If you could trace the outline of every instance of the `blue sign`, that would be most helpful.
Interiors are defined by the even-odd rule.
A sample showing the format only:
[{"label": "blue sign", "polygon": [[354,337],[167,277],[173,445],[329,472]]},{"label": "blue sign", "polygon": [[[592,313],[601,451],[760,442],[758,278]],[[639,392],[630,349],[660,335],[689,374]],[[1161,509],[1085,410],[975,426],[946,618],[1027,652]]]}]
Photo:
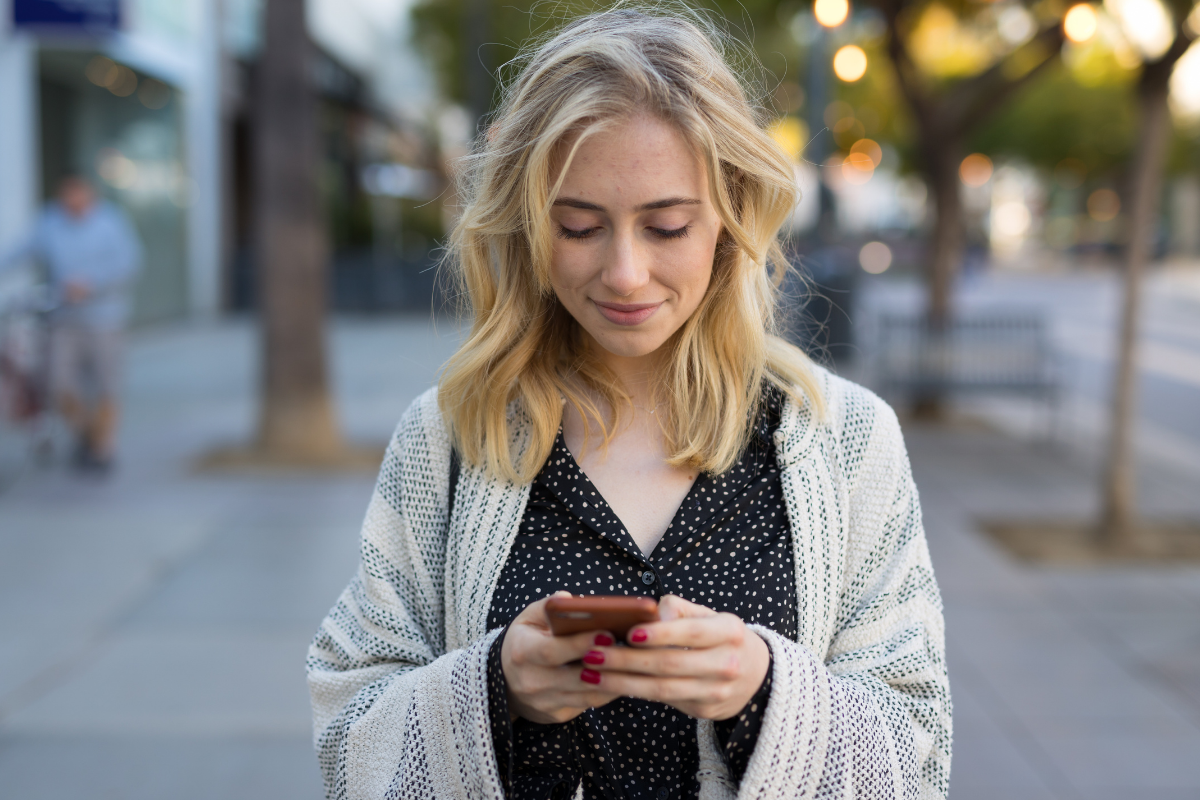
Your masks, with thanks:
[{"label": "blue sign", "polygon": [[116,30],[120,27],[121,15],[121,0],[12,0],[13,18],[14,27],[23,28],[51,29],[66,32],[91,32]]}]

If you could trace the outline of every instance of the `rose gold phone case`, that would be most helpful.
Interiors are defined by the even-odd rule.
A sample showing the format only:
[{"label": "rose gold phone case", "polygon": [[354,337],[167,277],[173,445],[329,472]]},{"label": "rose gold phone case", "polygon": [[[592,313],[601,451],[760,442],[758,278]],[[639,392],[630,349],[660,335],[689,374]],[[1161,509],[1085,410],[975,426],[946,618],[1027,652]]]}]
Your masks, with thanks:
[{"label": "rose gold phone case", "polygon": [[545,607],[551,630],[556,635],[566,635],[588,631],[609,631],[619,639],[624,639],[630,628],[638,624],[658,620],[657,601],[646,597],[616,596],[586,596],[552,597],[548,599]]}]

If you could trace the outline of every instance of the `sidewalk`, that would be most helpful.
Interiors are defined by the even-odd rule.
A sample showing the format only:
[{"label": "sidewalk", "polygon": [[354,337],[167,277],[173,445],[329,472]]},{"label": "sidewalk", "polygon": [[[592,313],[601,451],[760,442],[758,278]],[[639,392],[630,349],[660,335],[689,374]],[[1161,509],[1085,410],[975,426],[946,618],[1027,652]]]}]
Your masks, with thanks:
[{"label": "sidewalk", "polygon": [[[108,483],[85,481],[54,471],[31,474],[0,496],[0,792],[13,800],[72,797],[291,800],[322,796],[312,747],[302,657],[313,630],[356,566],[358,526],[371,491],[372,476],[217,477],[190,472],[190,459],[212,445],[246,440],[253,429],[256,342],[246,323],[153,331],[135,337],[130,356],[129,399],[121,469]],[[1200,796],[1200,569],[1045,570],[1018,566],[973,531],[974,518],[990,515],[1080,515],[1093,508],[1091,468],[1070,455],[980,429],[915,429],[907,431],[936,569],[945,595],[956,724],[952,798],[1192,798]],[[455,331],[444,322],[437,337],[424,317],[397,321],[340,320],[331,336],[339,405],[350,439],[384,440],[408,402],[430,383],[455,343]],[[1200,476],[1146,468],[1144,506],[1161,514],[1200,514]]]},{"label": "sidewalk", "polygon": [[[216,328],[185,328],[140,334],[132,341],[122,464],[112,480],[100,484],[55,471],[31,475],[0,496],[0,797],[22,800],[68,798],[259,800],[321,798],[322,789],[313,751],[303,659],[314,630],[356,568],[358,529],[373,486],[373,476],[245,478],[196,475],[189,470],[193,457],[212,445],[246,440],[253,430],[256,343],[249,324],[226,324]],[[384,442],[407,404],[435,379],[437,368],[454,350],[451,326],[434,336],[426,319],[384,324],[348,321],[337,326],[331,341],[340,409],[350,439]]]},{"label": "sidewalk", "polygon": [[[955,748],[950,791],[954,800],[1143,798],[1162,800],[1200,797],[1200,567],[1052,569],[1020,566],[972,528],[978,518],[1082,518],[1096,509],[1094,468],[1067,452],[1002,436],[982,428],[952,430],[911,427],[905,432],[925,513],[926,529],[946,608],[947,654],[955,706]],[[1143,509],[1165,517],[1200,517],[1200,477],[1146,466],[1141,473]]]}]

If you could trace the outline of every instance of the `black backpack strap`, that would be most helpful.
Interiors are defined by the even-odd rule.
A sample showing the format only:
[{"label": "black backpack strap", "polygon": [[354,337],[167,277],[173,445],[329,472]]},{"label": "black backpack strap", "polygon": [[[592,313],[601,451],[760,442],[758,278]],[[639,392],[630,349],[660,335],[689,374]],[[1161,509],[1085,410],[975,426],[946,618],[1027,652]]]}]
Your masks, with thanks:
[{"label": "black backpack strap", "polygon": [[456,449],[452,445],[450,459],[449,481],[448,522],[452,515],[454,507],[457,486],[461,469],[460,457]]}]

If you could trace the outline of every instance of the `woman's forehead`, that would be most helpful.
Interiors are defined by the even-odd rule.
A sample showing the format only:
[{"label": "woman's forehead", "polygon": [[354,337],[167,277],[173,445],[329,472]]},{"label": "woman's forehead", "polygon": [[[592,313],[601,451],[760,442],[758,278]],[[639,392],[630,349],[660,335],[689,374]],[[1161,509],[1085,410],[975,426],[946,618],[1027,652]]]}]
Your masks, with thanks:
[{"label": "woman's forehead", "polygon": [[623,204],[644,205],[668,196],[707,199],[707,173],[704,163],[679,128],[647,113],[611,122],[578,132],[569,141],[564,138],[554,170],[556,183],[565,164],[566,170],[557,196],[587,200],[589,194],[601,193],[613,200],[620,198]]}]

